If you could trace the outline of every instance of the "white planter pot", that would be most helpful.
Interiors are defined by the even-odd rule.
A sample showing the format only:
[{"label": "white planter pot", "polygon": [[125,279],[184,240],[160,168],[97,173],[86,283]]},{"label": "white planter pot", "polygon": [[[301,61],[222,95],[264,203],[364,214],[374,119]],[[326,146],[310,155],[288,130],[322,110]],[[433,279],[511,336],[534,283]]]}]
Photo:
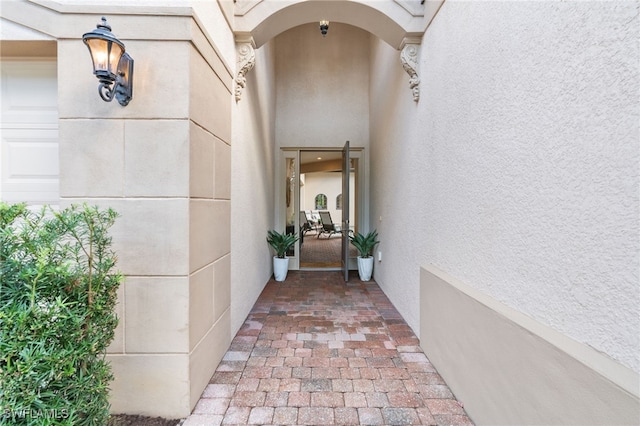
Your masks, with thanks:
[{"label": "white planter pot", "polygon": [[288,269],[289,257],[281,258],[276,257],[278,256],[274,256],[273,260],[274,276],[275,280],[280,282],[285,280],[287,275]]},{"label": "white planter pot", "polygon": [[373,256],[365,258],[358,256],[357,259],[359,276],[361,281],[369,281],[371,278],[374,264],[374,260]]}]

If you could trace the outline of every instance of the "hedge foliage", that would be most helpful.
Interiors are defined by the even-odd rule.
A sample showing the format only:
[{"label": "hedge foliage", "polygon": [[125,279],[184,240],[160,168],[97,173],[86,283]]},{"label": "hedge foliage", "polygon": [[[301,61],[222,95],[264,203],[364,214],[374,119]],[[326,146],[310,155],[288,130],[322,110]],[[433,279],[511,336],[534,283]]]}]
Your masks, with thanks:
[{"label": "hedge foliage", "polygon": [[31,211],[23,204],[11,205],[0,203],[0,425],[105,425],[109,416],[108,387],[112,377],[110,366],[105,359],[107,347],[113,338],[118,319],[113,311],[117,300],[116,292],[123,277],[114,270],[116,259],[108,232],[118,215],[111,208],[103,211],[95,207],[75,206],[59,211],[46,207],[38,212]]}]

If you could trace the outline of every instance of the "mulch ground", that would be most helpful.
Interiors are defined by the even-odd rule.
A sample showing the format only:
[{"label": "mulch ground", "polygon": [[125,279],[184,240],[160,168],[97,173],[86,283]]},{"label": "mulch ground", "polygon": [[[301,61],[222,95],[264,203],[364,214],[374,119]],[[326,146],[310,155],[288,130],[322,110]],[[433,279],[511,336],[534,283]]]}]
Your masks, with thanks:
[{"label": "mulch ground", "polygon": [[185,419],[168,419],[157,417],[150,417],[135,415],[128,415],[120,414],[118,415],[112,415],[108,423],[108,426],[174,426],[181,425]]}]

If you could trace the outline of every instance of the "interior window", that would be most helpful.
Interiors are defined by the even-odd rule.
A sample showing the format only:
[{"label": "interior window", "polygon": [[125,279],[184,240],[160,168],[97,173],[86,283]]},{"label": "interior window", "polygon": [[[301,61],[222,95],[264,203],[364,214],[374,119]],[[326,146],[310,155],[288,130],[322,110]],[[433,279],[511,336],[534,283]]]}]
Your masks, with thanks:
[{"label": "interior window", "polygon": [[327,196],[324,194],[317,194],[315,198],[315,209],[318,210],[326,210],[327,208]]}]

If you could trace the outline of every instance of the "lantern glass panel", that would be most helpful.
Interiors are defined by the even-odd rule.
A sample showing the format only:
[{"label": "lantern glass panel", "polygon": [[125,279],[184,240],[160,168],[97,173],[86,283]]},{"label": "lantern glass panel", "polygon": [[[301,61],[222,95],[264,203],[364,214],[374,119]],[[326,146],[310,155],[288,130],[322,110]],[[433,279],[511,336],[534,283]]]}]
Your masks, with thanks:
[{"label": "lantern glass panel", "polygon": [[98,38],[92,38],[86,40],[91,52],[94,68],[94,73],[107,71],[110,75],[115,76],[117,69],[118,63],[124,51],[122,47],[116,43]]},{"label": "lantern glass panel", "polygon": [[117,71],[119,62],[121,57],[125,50],[121,46],[116,43],[109,42],[109,72],[115,75]]}]

